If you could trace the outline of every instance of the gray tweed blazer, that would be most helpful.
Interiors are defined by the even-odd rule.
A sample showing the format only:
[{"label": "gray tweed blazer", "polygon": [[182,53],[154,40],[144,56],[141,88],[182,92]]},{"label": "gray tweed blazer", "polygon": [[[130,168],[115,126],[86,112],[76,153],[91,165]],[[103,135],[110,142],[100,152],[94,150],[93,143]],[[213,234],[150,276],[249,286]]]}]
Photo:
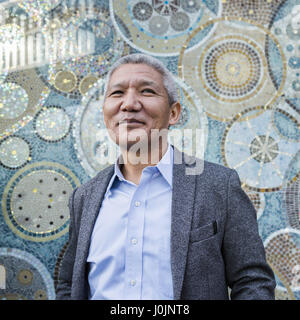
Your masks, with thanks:
[{"label": "gray tweed blazer", "polygon": [[[171,231],[171,265],[173,284],[174,299],[209,300],[243,299],[262,300],[273,300],[276,285],[273,272],[266,261],[264,247],[259,235],[255,209],[240,185],[240,181],[236,171],[210,162],[202,161],[203,169],[201,174],[186,174],[188,168],[192,168],[196,163],[195,158],[186,156],[174,147],[174,159],[182,159],[181,163],[174,164],[173,171],[173,185]],[[61,264],[58,283],[56,289],[56,300],[71,299],[80,300],[88,298],[87,261],[91,234],[109,182],[115,167],[111,165],[100,172],[91,180],[74,190],[69,202],[70,216],[69,243]]]}]

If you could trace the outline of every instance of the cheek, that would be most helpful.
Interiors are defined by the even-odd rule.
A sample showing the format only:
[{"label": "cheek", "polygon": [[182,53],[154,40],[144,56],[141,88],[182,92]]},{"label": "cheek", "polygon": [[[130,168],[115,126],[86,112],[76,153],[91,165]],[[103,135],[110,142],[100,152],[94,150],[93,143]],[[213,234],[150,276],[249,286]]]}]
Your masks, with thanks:
[{"label": "cheek", "polygon": [[112,109],[107,107],[103,107],[103,115],[105,124],[107,127],[110,123],[111,124],[112,119],[113,115]]},{"label": "cheek", "polygon": [[157,106],[154,108],[153,109],[153,104],[155,107],[155,102],[151,105],[150,103],[150,107],[146,106],[148,107],[144,109],[146,114],[147,114],[149,120],[150,119],[156,122],[164,122],[167,117],[168,119],[169,114],[168,110],[162,103],[158,104],[156,101]]},{"label": "cheek", "polygon": [[155,119],[156,123],[162,126],[166,125],[169,121],[169,114],[168,110],[165,110],[163,111],[158,114],[157,115]]}]

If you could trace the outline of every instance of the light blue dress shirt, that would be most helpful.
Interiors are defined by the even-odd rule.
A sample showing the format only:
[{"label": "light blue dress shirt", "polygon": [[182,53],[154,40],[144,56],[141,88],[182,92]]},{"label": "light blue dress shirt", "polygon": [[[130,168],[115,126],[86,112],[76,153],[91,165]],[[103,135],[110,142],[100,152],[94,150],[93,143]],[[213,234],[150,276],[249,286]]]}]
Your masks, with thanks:
[{"label": "light blue dress shirt", "polygon": [[171,214],[173,158],[173,147],[169,144],[167,150],[160,161],[156,166],[149,166],[143,169],[139,185],[126,180],[120,170],[117,161],[115,165],[115,171],[110,181],[92,233],[88,257],[89,269],[88,279],[90,288],[89,299],[130,300],[138,300],[173,299],[173,288],[171,268],[170,249]]}]

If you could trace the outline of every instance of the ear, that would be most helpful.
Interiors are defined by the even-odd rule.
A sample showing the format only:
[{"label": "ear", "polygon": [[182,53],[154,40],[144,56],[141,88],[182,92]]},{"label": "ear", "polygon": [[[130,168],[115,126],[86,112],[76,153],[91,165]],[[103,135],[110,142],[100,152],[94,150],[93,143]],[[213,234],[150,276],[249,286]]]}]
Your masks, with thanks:
[{"label": "ear", "polygon": [[178,102],[176,102],[172,104],[170,108],[171,108],[169,120],[169,126],[176,124],[179,120],[180,118],[181,108],[181,104]]}]

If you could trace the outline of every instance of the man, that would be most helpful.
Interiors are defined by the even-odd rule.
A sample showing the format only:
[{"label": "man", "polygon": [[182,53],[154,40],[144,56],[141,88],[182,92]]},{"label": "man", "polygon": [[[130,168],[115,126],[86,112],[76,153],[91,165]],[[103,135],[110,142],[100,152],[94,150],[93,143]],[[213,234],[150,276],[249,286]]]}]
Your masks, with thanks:
[{"label": "man", "polygon": [[[156,59],[140,54],[134,54],[122,58],[113,66],[108,77],[103,107],[104,121],[111,137],[120,147],[121,155],[114,165],[109,166],[88,182],[74,190],[69,202],[70,216],[69,245],[62,262],[57,290],[57,299],[229,299],[227,288],[231,288],[231,299],[274,299],[274,274],[266,262],[264,248],[258,232],[255,209],[241,188],[238,176],[234,170],[185,155],[166,141],[168,128],[179,120],[181,107],[179,102],[175,83],[167,69]],[[202,169],[196,174],[187,174],[194,164],[203,163]]]}]

